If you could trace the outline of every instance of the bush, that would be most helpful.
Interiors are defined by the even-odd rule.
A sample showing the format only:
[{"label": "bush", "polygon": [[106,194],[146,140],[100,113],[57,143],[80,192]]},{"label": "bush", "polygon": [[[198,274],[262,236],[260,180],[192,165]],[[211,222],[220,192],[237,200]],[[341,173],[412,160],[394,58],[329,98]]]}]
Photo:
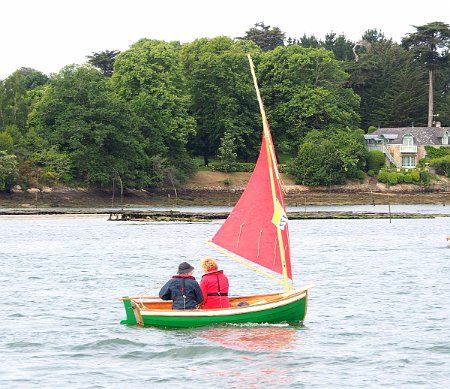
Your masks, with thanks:
[{"label": "bush", "polygon": [[356,175],[359,180],[361,181],[365,180],[366,175],[362,170],[358,170]]},{"label": "bush", "polygon": [[411,176],[414,183],[415,181],[416,183],[420,181],[420,174],[419,170],[415,169],[411,172]]},{"label": "bush", "polygon": [[388,182],[388,176],[389,172],[385,169],[381,169],[379,173],[377,178],[379,182],[386,183]]},{"label": "bush", "polygon": [[320,143],[315,143],[307,141],[301,145],[298,156],[295,159],[294,164],[293,175],[297,184],[312,186],[337,184],[341,184],[345,182],[345,174],[342,168],[342,164],[339,159],[335,144],[329,140],[324,140]]},{"label": "bush", "polygon": [[437,174],[446,176],[450,177],[450,156],[447,156],[439,158],[433,159],[430,162],[430,166],[432,166],[435,170]]},{"label": "bush", "polygon": [[0,151],[0,190],[4,190],[8,191],[12,188],[15,183],[18,176],[18,164],[16,156],[7,154],[5,151]]},{"label": "bush", "polygon": [[290,169],[288,165],[286,164],[278,164],[278,169],[280,173],[284,173],[288,174],[290,171]]},{"label": "bush", "polygon": [[387,177],[388,183],[391,185],[396,185],[398,182],[397,173],[395,172],[390,172]]},{"label": "bush", "polygon": [[4,151],[8,153],[12,152],[14,144],[13,138],[10,134],[5,131],[1,132],[0,133],[0,150]]},{"label": "bush", "polygon": [[376,150],[372,150],[374,151],[369,152],[367,160],[367,166],[368,170],[372,170],[376,173],[378,173],[380,169],[384,166],[385,162],[385,156],[383,152]]},{"label": "bush", "polygon": [[426,159],[433,159],[440,158],[448,156],[450,156],[450,146],[443,147],[436,148],[432,146],[425,146],[425,149],[427,153]]},{"label": "bush", "polygon": [[431,179],[431,175],[427,171],[415,169],[409,172],[401,171],[390,171],[387,169],[381,169],[379,173],[377,178],[379,182],[386,183],[390,185],[394,185],[403,183],[410,184],[414,183],[415,184],[420,183],[426,186],[430,183]]},{"label": "bush", "polygon": [[410,173],[406,173],[404,176],[404,183],[410,184],[414,182],[413,181],[412,177]]},{"label": "bush", "polygon": [[426,171],[421,171],[420,174],[420,181],[427,187],[431,180],[431,175]]},{"label": "bush", "polygon": [[405,175],[404,173],[404,183],[408,183],[409,184],[413,182],[413,181],[412,177],[410,173],[406,173]]}]

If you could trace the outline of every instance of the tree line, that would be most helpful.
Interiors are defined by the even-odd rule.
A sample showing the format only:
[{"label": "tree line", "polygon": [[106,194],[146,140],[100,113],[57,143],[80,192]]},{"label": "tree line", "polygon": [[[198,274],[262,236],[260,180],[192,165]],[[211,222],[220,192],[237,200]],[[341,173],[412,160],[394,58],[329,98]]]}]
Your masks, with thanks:
[{"label": "tree line", "polygon": [[185,180],[197,170],[199,157],[205,166],[219,160],[219,168],[231,170],[240,164],[254,162],[259,150],[261,129],[260,116],[246,54],[250,53],[254,61],[262,95],[279,157],[299,183],[310,185],[338,183],[365,173],[368,159],[363,136],[372,127],[427,126],[431,117],[445,124],[450,124],[450,67],[449,63],[450,29],[446,23],[433,22],[404,37],[399,45],[376,30],[368,30],[357,43],[330,32],[323,41],[313,37],[287,38],[280,29],[257,22],[243,37],[233,39],[226,37],[202,38],[186,44],[141,38],[123,52],[109,50],[87,56],[87,64],[68,65],[56,74],[46,75],[36,69],[20,68],[0,83],[0,190],[9,190],[14,186],[53,185],[57,184],[108,187],[113,179],[120,179],[125,187],[150,188]]}]

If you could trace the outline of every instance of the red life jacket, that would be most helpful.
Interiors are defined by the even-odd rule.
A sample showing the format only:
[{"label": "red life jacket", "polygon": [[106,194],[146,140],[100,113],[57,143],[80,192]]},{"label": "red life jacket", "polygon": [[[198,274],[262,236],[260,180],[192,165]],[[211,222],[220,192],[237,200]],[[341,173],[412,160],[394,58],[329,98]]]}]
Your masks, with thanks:
[{"label": "red life jacket", "polygon": [[210,309],[227,308],[231,306],[228,297],[229,284],[228,279],[223,273],[223,270],[215,270],[207,273],[203,275],[200,284],[201,289],[203,294],[204,300],[201,305],[201,308],[206,309]]}]

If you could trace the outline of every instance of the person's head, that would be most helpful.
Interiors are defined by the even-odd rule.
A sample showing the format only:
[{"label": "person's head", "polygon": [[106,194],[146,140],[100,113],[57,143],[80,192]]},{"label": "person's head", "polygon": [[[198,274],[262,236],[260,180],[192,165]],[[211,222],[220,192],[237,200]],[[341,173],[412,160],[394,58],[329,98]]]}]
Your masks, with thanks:
[{"label": "person's head", "polygon": [[178,269],[178,273],[179,275],[192,273],[194,269],[194,267],[190,265],[190,264],[186,262],[183,262],[179,264]]},{"label": "person's head", "polygon": [[202,269],[205,273],[219,269],[217,263],[213,258],[209,257],[206,257],[202,259],[200,264]]}]

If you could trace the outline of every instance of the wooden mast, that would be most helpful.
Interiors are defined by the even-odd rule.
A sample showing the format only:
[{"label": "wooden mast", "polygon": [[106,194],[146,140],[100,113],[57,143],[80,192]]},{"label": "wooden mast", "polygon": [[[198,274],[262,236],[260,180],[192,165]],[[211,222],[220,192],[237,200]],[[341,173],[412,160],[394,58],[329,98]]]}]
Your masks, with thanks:
[{"label": "wooden mast", "polygon": [[[268,162],[269,171],[272,195],[274,211],[277,209],[277,198],[275,188],[275,182],[273,168],[275,166],[275,162],[273,158],[273,146],[271,140],[270,132],[266,115],[259,89],[253,63],[250,54],[247,54],[248,58],[259,105],[263,124],[263,132],[265,140]],[[288,292],[292,290],[287,273],[284,244],[280,228],[276,225],[277,231],[277,236],[279,244],[279,249],[282,266],[282,274],[286,292]]]}]

